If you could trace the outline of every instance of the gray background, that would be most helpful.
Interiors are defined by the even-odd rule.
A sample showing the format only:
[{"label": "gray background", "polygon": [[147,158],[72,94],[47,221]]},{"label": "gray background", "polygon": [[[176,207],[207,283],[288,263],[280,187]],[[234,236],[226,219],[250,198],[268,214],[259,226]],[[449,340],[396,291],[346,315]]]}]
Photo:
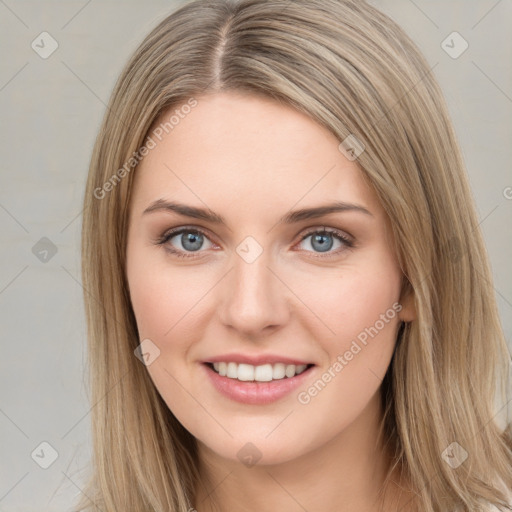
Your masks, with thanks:
[{"label": "gray background", "polygon": [[[82,197],[92,145],[115,79],[129,55],[152,27],[182,2],[170,1],[68,1],[0,0],[0,38],[3,58],[0,70],[1,143],[0,230],[1,251],[0,280],[1,341],[0,376],[0,512],[67,511],[84,482],[82,470],[90,456],[89,412],[91,408],[84,385],[85,336],[79,256]],[[512,143],[512,44],[511,39],[512,1],[376,0],[372,2],[402,25],[423,50],[444,90],[463,150],[495,278],[496,294],[508,342],[512,345],[512,198],[512,188]],[[440,45],[455,30],[470,44],[467,50],[455,60]],[[44,30],[58,42],[58,49],[45,60],[30,46]],[[49,469],[42,469],[37,463],[50,462],[50,450],[39,444],[46,440],[59,454]],[[460,48],[459,42],[447,41],[455,50]],[[44,49],[50,48],[50,40],[45,38]]]}]

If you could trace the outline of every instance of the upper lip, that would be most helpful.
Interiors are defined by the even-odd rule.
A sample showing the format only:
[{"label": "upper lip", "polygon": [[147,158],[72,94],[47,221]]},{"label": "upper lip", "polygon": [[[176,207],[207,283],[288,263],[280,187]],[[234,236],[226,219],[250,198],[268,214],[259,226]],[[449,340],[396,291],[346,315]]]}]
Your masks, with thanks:
[{"label": "upper lip", "polygon": [[238,353],[230,353],[212,357],[204,361],[206,363],[229,362],[234,362],[238,364],[247,364],[255,366],[269,364],[282,363],[288,365],[303,365],[314,364],[312,362],[275,354],[246,355]]}]

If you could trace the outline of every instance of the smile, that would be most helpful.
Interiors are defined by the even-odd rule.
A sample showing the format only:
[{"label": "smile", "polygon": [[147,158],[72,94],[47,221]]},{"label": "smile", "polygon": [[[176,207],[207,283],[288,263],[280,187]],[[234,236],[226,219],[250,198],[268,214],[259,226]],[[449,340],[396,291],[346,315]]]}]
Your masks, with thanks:
[{"label": "smile", "polygon": [[267,364],[256,366],[248,364],[240,364],[233,362],[218,362],[214,363],[210,363],[215,371],[221,376],[246,382],[246,381],[269,382],[275,380],[280,380],[286,378],[291,378],[304,372],[309,365],[304,364],[300,365],[288,364],[283,363]]},{"label": "smile", "polygon": [[263,405],[272,403],[288,396],[295,390],[306,383],[310,378],[316,366],[315,364],[290,364],[280,363],[253,365],[245,363],[225,362],[206,362],[201,365],[214,389],[224,397],[239,403],[254,405]]}]

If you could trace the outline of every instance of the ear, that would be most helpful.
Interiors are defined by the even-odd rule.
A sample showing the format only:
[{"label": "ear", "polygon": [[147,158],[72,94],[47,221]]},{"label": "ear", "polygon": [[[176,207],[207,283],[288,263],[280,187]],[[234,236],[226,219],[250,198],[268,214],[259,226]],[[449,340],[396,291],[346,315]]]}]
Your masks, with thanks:
[{"label": "ear", "polygon": [[417,314],[415,304],[415,297],[413,288],[409,281],[404,277],[404,284],[403,284],[399,302],[402,307],[398,315],[399,319],[404,322],[411,322],[417,318]]}]

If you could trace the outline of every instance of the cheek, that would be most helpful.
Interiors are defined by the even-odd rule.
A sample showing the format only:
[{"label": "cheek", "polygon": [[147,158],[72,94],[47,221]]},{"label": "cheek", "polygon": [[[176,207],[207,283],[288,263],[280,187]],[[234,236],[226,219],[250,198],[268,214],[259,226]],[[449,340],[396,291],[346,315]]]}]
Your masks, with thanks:
[{"label": "cheek", "polygon": [[205,272],[201,277],[189,267],[177,268],[173,270],[170,264],[165,261],[165,257],[150,257],[141,250],[133,252],[128,268],[128,279],[130,286],[130,296],[140,335],[167,344],[171,338],[177,338],[175,334],[184,328],[188,323],[193,322],[200,310],[200,303],[210,287]]},{"label": "cheek", "polygon": [[188,387],[193,377],[193,365],[187,364],[189,351],[195,340],[200,339],[202,324],[199,316],[202,310],[202,299],[214,283],[209,284],[205,272],[201,278],[189,268],[181,268],[173,270],[163,257],[150,258],[143,250],[131,252],[131,260],[127,267],[131,301],[137,324],[140,340],[149,339],[158,347],[159,354],[146,369],[156,388],[168,406],[187,429],[194,429],[194,419],[197,405],[183,389]]},{"label": "cheek", "polygon": [[[312,408],[335,407],[340,401],[346,405],[344,411],[339,413],[339,420],[357,415],[362,407],[378,389],[389,366],[394,350],[401,306],[398,302],[400,295],[401,274],[391,261],[381,255],[359,265],[341,268],[328,276],[315,280],[315,287],[303,287],[304,303],[311,304],[322,322],[314,331],[319,335],[314,339],[326,356],[321,368],[325,373],[319,376],[321,381],[311,392],[304,390],[301,403],[315,402]],[[322,391],[325,383],[327,391]]]},{"label": "cheek", "polygon": [[298,401],[308,413],[309,421],[313,423],[312,429],[327,429],[322,423],[326,410],[330,411],[331,424],[328,428],[332,436],[343,426],[359,415],[380,387],[393,355],[399,321],[398,313],[402,307],[398,304],[400,276],[390,268],[383,272],[375,267],[375,271],[360,272],[352,269],[333,281],[337,286],[323,287],[324,293],[318,293],[315,297],[315,306],[322,316],[322,321],[331,329],[323,328],[323,335],[315,340],[327,356],[317,377],[304,388],[297,397]]},{"label": "cheek", "polygon": [[342,292],[340,312],[336,325],[338,330],[347,334],[352,338],[364,339],[364,333],[375,328],[385,337],[393,326],[398,323],[396,305],[399,298],[399,279],[391,274],[383,276],[368,273],[362,274],[358,273],[345,280]]},{"label": "cheek", "polygon": [[383,266],[381,261],[380,265],[371,264],[346,267],[335,269],[331,272],[317,273],[315,279],[310,279],[301,286],[297,286],[294,291],[311,310],[320,323],[317,331],[321,338],[336,346],[348,344],[359,335],[377,324],[377,328],[385,337],[398,323],[397,311],[401,307],[397,305],[400,295],[400,274],[391,266]]}]

